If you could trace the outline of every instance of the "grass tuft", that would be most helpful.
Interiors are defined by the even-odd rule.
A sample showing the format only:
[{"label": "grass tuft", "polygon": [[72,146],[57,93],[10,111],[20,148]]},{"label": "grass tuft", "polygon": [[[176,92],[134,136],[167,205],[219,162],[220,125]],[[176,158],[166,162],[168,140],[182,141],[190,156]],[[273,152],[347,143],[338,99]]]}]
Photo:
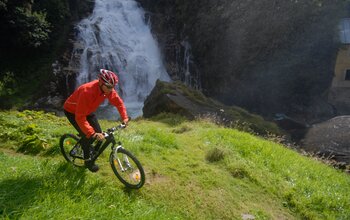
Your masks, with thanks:
[{"label": "grass tuft", "polygon": [[209,162],[217,162],[223,160],[225,156],[225,154],[223,150],[218,148],[214,148],[209,151],[208,152],[206,156],[206,160]]},{"label": "grass tuft", "polygon": [[173,129],[173,133],[180,134],[187,132],[192,130],[192,128],[188,126],[184,125],[185,126],[182,126],[178,128]]}]

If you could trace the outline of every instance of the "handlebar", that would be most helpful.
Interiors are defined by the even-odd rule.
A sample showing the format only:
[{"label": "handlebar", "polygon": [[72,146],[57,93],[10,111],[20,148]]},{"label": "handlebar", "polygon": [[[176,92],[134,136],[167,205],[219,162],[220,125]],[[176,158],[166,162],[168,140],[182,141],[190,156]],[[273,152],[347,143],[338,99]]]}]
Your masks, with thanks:
[{"label": "handlebar", "polygon": [[121,124],[115,127],[114,127],[107,129],[107,131],[103,133],[105,137],[107,137],[111,134],[113,134],[116,130],[123,129],[124,129],[128,126],[124,123],[121,123]]}]

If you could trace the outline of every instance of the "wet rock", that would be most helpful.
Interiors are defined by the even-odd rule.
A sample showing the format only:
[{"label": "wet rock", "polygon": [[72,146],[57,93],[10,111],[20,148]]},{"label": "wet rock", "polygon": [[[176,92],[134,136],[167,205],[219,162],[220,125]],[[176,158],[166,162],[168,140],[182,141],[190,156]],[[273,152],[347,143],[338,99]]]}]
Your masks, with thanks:
[{"label": "wet rock", "polygon": [[344,116],[338,116],[321,123],[315,124],[308,130],[302,142],[302,148],[309,152],[313,152],[318,155],[324,158],[328,158],[333,159],[341,163],[350,164],[350,118],[349,114]]}]

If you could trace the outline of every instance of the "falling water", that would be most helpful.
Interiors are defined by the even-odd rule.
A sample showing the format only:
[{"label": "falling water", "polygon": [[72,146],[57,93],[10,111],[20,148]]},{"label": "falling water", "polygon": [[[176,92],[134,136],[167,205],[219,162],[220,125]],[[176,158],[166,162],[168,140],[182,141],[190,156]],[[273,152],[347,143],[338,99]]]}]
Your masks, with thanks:
[{"label": "falling water", "polygon": [[[81,53],[79,72],[77,79],[78,86],[79,85],[97,78],[99,68],[105,68],[118,73],[119,79],[119,85],[117,90],[124,101],[130,116],[134,117],[142,115],[143,102],[149,94],[153,88],[157,79],[165,81],[169,81],[170,79],[164,67],[158,46],[151,33],[150,28],[146,23],[144,19],[144,12],[134,0],[96,0],[94,9],[91,16],[81,21],[77,26],[77,38],[79,47],[75,47],[74,53]],[[101,109],[99,109],[98,114],[105,118],[116,118],[118,115],[115,108],[105,106]]]},{"label": "falling water", "polygon": [[201,86],[200,77],[199,71],[193,60],[192,49],[190,43],[185,39],[180,42],[180,44],[176,45],[175,53],[176,53],[175,59],[176,61],[176,74],[175,78],[179,79],[181,81],[188,86],[194,89],[201,90]]}]

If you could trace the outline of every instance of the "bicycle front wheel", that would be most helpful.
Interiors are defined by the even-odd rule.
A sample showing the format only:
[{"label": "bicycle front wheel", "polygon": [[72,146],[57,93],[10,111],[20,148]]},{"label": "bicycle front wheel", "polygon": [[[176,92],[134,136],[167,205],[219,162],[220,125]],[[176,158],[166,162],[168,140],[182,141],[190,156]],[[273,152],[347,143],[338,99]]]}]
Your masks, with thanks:
[{"label": "bicycle front wheel", "polygon": [[110,157],[110,164],[112,168],[113,171],[117,177],[126,187],[134,189],[138,189],[142,187],[144,185],[145,181],[145,174],[143,168],[137,158],[128,151],[126,149],[120,148],[115,152],[111,152]]},{"label": "bicycle front wheel", "polygon": [[80,139],[75,135],[71,134],[65,134],[61,137],[60,142],[60,146],[61,152],[66,160],[76,166],[82,167],[84,166],[83,151],[82,147],[79,142]]}]

